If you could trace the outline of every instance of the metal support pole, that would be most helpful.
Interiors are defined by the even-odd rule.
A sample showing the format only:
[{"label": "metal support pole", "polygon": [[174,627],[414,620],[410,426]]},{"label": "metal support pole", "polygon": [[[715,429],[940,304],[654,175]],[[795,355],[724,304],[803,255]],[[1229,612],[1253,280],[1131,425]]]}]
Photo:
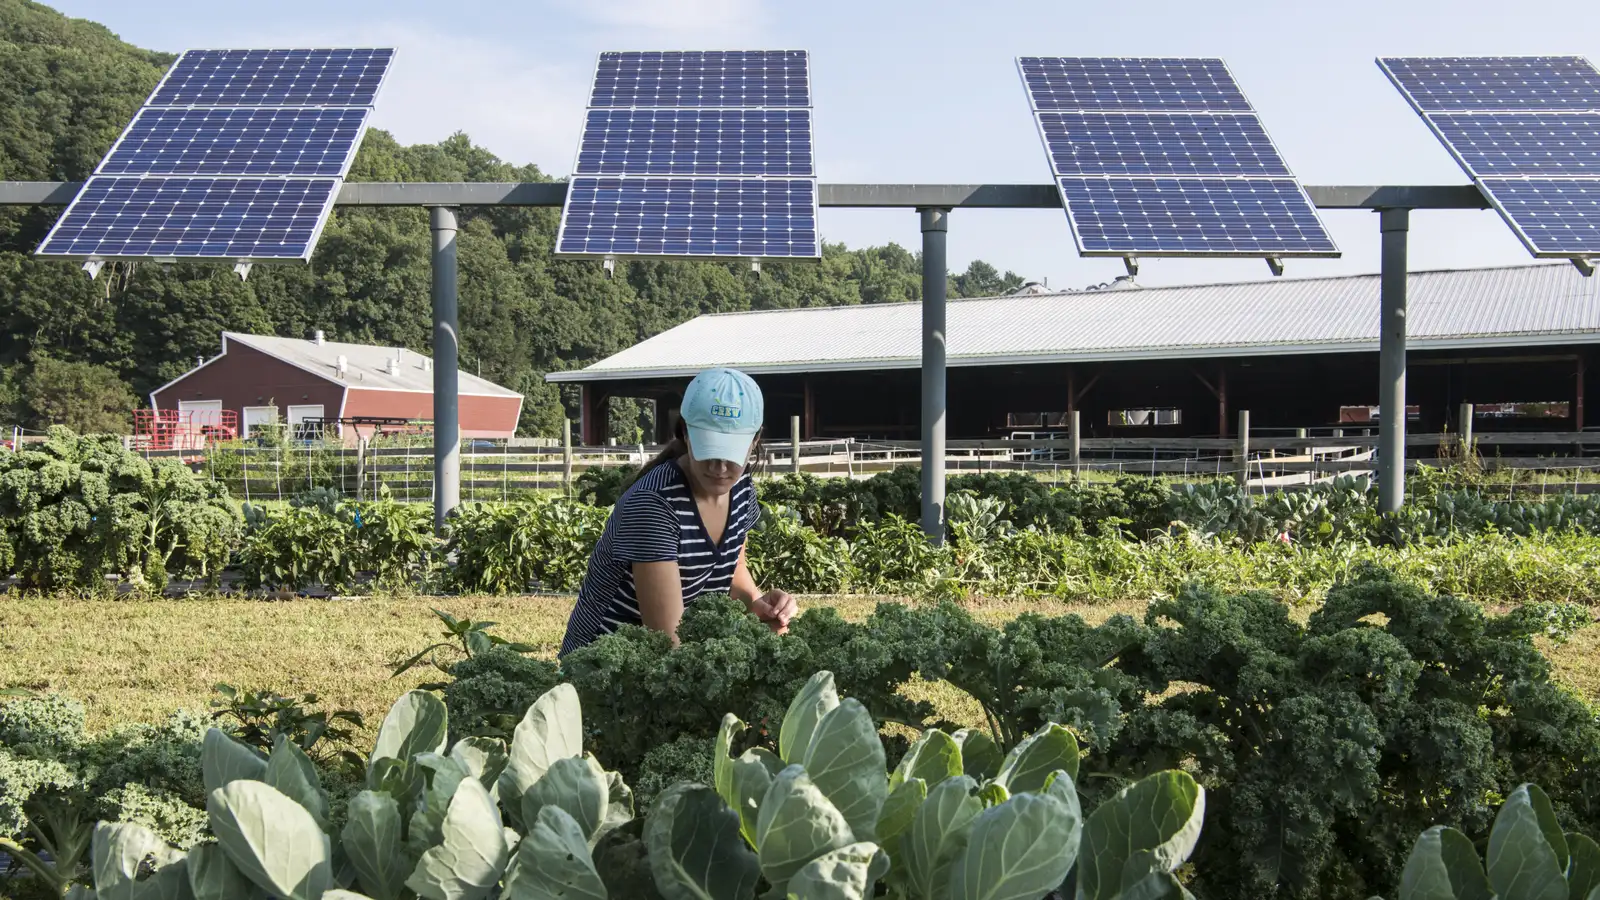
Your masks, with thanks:
[{"label": "metal support pole", "polygon": [[563,473],[562,477],[564,494],[567,498],[571,499],[573,495],[573,466],[574,460],[572,438],[572,419],[563,417]]},{"label": "metal support pole", "polygon": [[1459,417],[1458,430],[1460,434],[1461,452],[1464,459],[1472,454],[1474,442],[1474,405],[1470,403],[1461,403],[1459,411]]},{"label": "metal support pole", "polygon": [[1382,237],[1380,286],[1379,489],[1381,512],[1397,512],[1403,503],[1406,457],[1406,331],[1407,249],[1409,210],[1404,208],[1380,210],[1380,225]]},{"label": "metal support pole", "polygon": [[454,208],[437,206],[430,209],[432,237],[432,274],[434,410],[434,521],[436,530],[443,530],[446,515],[460,503],[460,444],[458,371],[459,339],[457,281],[457,219]]},{"label": "metal support pole", "polygon": [[800,456],[801,452],[801,416],[791,416],[791,472],[797,475],[801,472]]},{"label": "metal support pole", "polygon": [[924,208],[920,210],[922,238],[922,404],[921,441],[922,523],[925,534],[936,544],[942,543],[945,485],[946,385],[946,307],[947,285],[946,241],[949,209],[943,208]]},{"label": "metal support pole", "polygon": [[1250,466],[1250,410],[1239,410],[1238,415],[1238,430],[1237,439],[1238,443],[1239,481],[1240,486],[1248,495]]},{"label": "metal support pole", "polygon": [[1070,414],[1069,424],[1070,452],[1070,460],[1075,478],[1081,476],[1081,411],[1073,409]]}]

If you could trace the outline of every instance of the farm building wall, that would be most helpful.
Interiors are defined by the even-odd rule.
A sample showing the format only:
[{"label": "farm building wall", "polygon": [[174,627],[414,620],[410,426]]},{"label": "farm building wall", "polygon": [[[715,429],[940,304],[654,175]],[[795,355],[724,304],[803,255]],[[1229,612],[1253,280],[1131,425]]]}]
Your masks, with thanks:
[{"label": "farm building wall", "polygon": [[[1010,414],[1079,412],[1085,437],[1204,437],[1235,433],[1238,410],[1250,410],[1253,430],[1348,427],[1340,408],[1374,406],[1378,404],[1378,354],[1362,352],[1174,360],[1141,360],[1095,363],[951,367],[947,372],[949,439],[999,437],[1014,431],[1063,431],[1064,427],[1009,425]],[[1414,351],[1408,355],[1407,402],[1421,408],[1409,427],[1416,434],[1456,429],[1460,403],[1550,403],[1564,406],[1565,416],[1549,419],[1504,419],[1493,422],[1492,430],[1568,431],[1600,424],[1600,411],[1584,408],[1586,399],[1600,396],[1600,353],[1590,344],[1466,351]],[[920,372],[915,369],[755,375],[766,397],[766,440],[789,439],[791,416],[801,416],[803,437],[914,440],[920,435]],[[687,378],[588,383],[584,387],[597,411],[607,397],[640,397],[658,400],[658,438],[663,440]],[[1171,425],[1114,425],[1116,412],[1145,409],[1179,410],[1181,419]]]},{"label": "farm building wall", "polygon": [[237,342],[230,342],[226,353],[152,394],[153,407],[164,410],[178,410],[180,401],[221,400],[223,409],[239,414],[241,423],[245,407],[277,406],[279,422],[287,422],[289,406],[322,405],[327,419],[338,416],[344,394],[343,386]]},{"label": "farm building wall", "polygon": [[[459,419],[463,437],[470,438],[510,438],[515,434],[521,403],[520,398],[461,394],[459,398]],[[433,395],[429,392],[385,391],[350,387],[344,415],[348,418],[365,416],[433,420]]]}]

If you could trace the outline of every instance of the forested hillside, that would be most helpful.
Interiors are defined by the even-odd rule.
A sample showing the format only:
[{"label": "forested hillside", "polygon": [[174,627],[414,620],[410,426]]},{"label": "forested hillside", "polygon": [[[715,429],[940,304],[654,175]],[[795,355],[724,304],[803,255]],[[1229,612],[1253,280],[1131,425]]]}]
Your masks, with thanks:
[{"label": "forested hillside", "polygon": [[[402,345],[426,353],[431,339],[428,213],[421,209],[349,209],[335,213],[309,266],[257,266],[243,283],[224,265],[110,265],[92,282],[73,263],[35,261],[30,255],[58,211],[0,209],[0,423],[39,427],[51,419],[104,428],[135,402],[146,403],[149,390],[191,367],[196,356],[215,354],[223,330],[307,337],[316,328],[339,340]],[[576,398],[543,383],[544,373],[586,364],[701,313],[911,300],[919,297],[919,256],[897,245],[855,250],[827,244],[822,264],[765,264],[759,277],[740,264],[620,262],[613,280],[594,262],[551,259],[559,211],[544,209],[463,210],[460,240],[462,366],[528,395],[521,425],[525,434],[557,434],[563,415],[576,415]],[[0,180],[77,180],[89,174],[175,56],[131,47],[98,24],[73,19],[28,0],[0,0]],[[385,131],[371,130],[360,150],[350,178],[371,181],[551,181],[538,167],[507,164],[460,133],[436,145],[401,146]],[[972,296],[1013,290],[1022,279],[978,261],[951,282],[951,295]],[[638,412],[624,406],[613,410],[614,426],[629,435]]]}]

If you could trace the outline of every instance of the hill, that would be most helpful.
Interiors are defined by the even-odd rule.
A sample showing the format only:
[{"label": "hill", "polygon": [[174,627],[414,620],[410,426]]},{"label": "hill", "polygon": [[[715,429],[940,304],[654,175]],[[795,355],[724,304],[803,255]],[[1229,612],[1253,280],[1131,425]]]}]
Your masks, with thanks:
[{"label": "hill", "polygon": [[[137,263],[108,266],[93,283],[72,263],[38,261],[28,256],[49,228],[57,210],[0,210],[0,423],[40,428],[57,408],[39,399],[56,391],[100,384],[105,396],[86,400],[115,414],[129,403],[128,390],[147,404],[149,391],[217,351],[223,329],[303,337],[320,328],[337,340],[391,344],[427,352],[431,338],[429,236],[425,209],[345,209],[334,214],[309,266],[257,266],[242,283],[223,265]],[[459,245],[462,367],[527,394],[521,429],[530,434],[558,435],[562,416],[576,417],[577,397],[543,383],[544,373],[589,363],[701,313],[911,300],[920,296],[920,258],[897,244],[854,250],[828,243],[822,264],[765,264],[759,278],[745,264],[700,262],[620,262],[613,280],[595,263],[551,259],[558,210],[463,209]],[[92,170],[176,55],[133,47],[96,23],[72,19],[30,0],[0,0],[0,180],[80,180]],[[373,128],[357,154],[352,181],[551,181],[538,167],[505,163],[461,133],[437,144],[402,146],[388,133]],[[951,282],[952,295],[994,294],[1020,285],[1022,279],[978,261]],[[612,403],[613,434],[631,438],[642,414],[630,402]]]}]

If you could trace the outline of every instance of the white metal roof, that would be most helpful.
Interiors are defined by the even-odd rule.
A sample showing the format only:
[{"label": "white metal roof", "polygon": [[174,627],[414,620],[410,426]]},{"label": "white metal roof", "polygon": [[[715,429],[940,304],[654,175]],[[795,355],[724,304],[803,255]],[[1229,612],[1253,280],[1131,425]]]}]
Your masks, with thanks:
[{"label": "white metal roof", "polygon": [[[357,389],[428,393],[433,392],[433,374],[430,358],[402,348],[324,341],[320,343],[309,340],[226,332],[222,335],[224,354],[230,343],[238,343],[350,388]],[[472,396],[521,397],[518,393],[461,370],[459,374],[459,394]],[[390,359],[397,356],[399,360],[398,374],[391,375],[388,366]],[[340,356],[346,359],[347,369],[342,378],[337,368]]]},{"label": "white metal roof", "polygon": [[[1370,351],[1378,350],[1379,276],[1363,275],[1194,286],[1031,294],[948,301],[947,362],[959,366]],[[583,369],[550,374],[549,381],[571,382],[690,376],[709,366],[732,366],[754,373],[790,373],[919,367],[921,338],[918,302],[703,315]],[[1408,290],[1408,343],[1413,350],[1529,346],[1556,343],[1600,343],[1600,277],[1585,278],[1569,263],[1411,273]]]}]

